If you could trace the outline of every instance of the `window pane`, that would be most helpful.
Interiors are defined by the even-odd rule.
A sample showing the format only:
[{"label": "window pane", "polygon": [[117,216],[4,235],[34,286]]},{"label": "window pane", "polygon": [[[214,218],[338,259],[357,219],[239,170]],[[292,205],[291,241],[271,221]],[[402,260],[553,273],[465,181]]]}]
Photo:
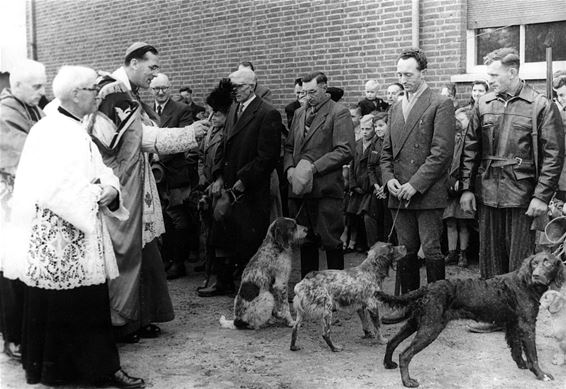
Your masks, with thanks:
[{"label": "window pane", "polygon": [[561,21],[557,22],[525,25],[525,62],[541,62],[546,60],[546,46],[544,45],[547,35],[550,39],[553,35],[552,51],[553,57],[553,61],[562,61],[566,60],[566,36],[566,21]]},{"label": "window pane", "polygon": [[506,47],[512,47],[519,51],[519,26],[512,26],[503,28],[499,27],[476,29],[476,44],[477,50],[476,65],[483,65],[483,57],[495,49]]}]

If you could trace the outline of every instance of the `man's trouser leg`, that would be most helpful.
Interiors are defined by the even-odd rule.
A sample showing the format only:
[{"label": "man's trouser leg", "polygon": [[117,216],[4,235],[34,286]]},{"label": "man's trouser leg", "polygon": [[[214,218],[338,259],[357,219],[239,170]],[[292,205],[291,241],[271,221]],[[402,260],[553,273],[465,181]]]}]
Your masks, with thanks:
[{"label": "man's trouser leg", "polygon": [[[400,284],[400,289],[403,294],[419,288],[420,284],[420,268],[417,254],[420,247],[420,242],[416,212],[412,210],[399,210],[395,225],[399,242],[399,245],[403,245],[407,250],[407,255],[399,260],[397,267],[397,279]],[[382,315],[382,324],[394,324],[406,319],[408,313],[405,309],[401,309],[394,312],[390,315]],[[396,209],[390,210],[395,216]]]},{"label": "man's trouser leg", "polygon": [[440,244],[443,230],[443,223],[442,221],[443,209],[431,209],[429,210],[422,210],[416,211],[417,221],[420,239],[425,257],[426,270],[427,276],[427,282],[429,283],[445,279],[445,263]]}]

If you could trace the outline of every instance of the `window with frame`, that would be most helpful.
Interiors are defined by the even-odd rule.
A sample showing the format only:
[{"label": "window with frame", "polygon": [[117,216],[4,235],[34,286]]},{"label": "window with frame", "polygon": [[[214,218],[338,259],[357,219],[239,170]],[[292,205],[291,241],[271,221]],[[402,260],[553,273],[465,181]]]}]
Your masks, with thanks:
[{"label": "window with frame", "polygon": [[546,44],[551,43],[554,69],[566,69],[566,9],[563,0],[515,0],[511,3],[507,0],[467,0],[468,7],[466,72],[473,74],[485,74],[485,67],[483,63],[483,57],[488,53],[498,48],[505,47],[512,47],[518,50],[521,61],[521,75],[525,78],[541,79],[546,77]]}]

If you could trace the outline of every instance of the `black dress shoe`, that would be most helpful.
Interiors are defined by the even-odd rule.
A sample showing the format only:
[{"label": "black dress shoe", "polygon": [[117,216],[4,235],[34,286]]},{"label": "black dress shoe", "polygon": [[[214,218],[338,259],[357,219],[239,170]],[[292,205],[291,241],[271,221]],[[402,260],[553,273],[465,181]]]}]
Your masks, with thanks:
[{"label": "black dress shoe", "polygon": [[106,377],[96,382],[96,387],[112,387],[132,389],[139,388],[145,388],[145,383],[143,379],[130,376],[121,369],[110,376]]},{"label": "black dress shoe", "polygon": [[223,287],[217,284],[212,285],[212,286],[198,290],[197,293],[199,297],[203,297],[224,296],[228,296],[234,294],[234,289],[226,288]]},{"label": "black dress shoe", "polygon": [[166,275],[167,279],[170,280],[176,279],[182,277],[186,276],[186,272],[183,264],[173,263],[171,267],[167,270]]},{"label": "black dress shoe", "polygon": [[139,329],[137,333],[141,338],[156,338],[161,334],[161,330],[158,326],[153,324],[150,324],[146,326]]},{"label": "black dress shoe", "polygon": [[116,340],[117,343],[131,343],[129,344],[138,343],[140,340],[140,336],[135,332],[122,336],[117,339]]}]

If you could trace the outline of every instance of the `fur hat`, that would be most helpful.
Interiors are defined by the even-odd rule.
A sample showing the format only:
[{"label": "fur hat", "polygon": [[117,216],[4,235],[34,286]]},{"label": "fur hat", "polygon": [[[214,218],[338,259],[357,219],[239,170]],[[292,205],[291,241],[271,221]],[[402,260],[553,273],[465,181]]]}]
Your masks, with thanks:
[{"label": "fur hat", "polygon": [[213,90],[211,92],[206,99],[206,103],[215,111],[219,111],[225,113],[227,113],[233,101],[232,98],[232,86],[229,78],[223,78],[219,83],[219,85]]}]

